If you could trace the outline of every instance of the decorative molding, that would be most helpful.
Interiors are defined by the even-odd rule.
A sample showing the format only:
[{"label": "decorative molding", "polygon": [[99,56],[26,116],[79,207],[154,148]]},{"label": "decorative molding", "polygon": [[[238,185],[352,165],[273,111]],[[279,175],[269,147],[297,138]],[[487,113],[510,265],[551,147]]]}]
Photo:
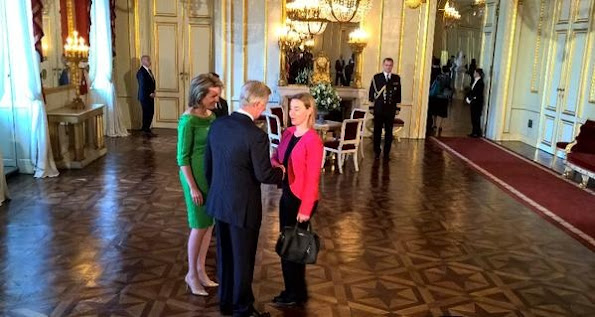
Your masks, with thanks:
[{"label": "decorative molding", "polygon": [[[159,102],[155,102],[156,108],[157,108],[155,112],[156,118],[156,122],[165,123],[173,123],[177,124],[178,122],[178,117],[171,119],[162,118],[161,115],[160,107],[161,103]],[[172,100],[174,101],[176,105],[175,109],[180,109],[180,98],[178,97],[169,97],[161,96],[163,97],[159,97],[155,98],[158,99],[155,101],[162,100]]]},{"label": "decorative molding", "polygon": [[568,24],[570,21],[570,15],[572,14],[570,11],[568,19],[563,20],[561,16],[562,10],[561,11],[562,7],[564,1],[557,1],[557,10],[554,11],[557,12],[556,23],[554,24]]},{"label": "decorative molding", "polygon": [[401,13],[401,22],[400,31],[399,38],[400,36],[399,51],[399,56],[397,71],[398,74],[401,74],[402,70],[402,63],[403,57],[402,59],[403,44],[404,32],[403,34],[404,29],[405,15],[405,0],[402,0]]},{"label": "decorative molding", "polygon": [[[170,26],[174,28],[175,40],[175,47],[179,49],[178,37],[179,39],[178,22],[154,22],[154,34],[155,56],[154,70],[155,69],[154,75],[156,79],[157,84],[156,91],[161,92],[173,92],[177,93],[180,92],[180,80],[176,80],[176,88],[165,88],[158,86],[162,82],[159,76],[160,72],[159,65],[159,48],[160,46],[158,32],[159,27],[164,26]],[[174,62],[175,68],[174,74],[179,74],[179,67],[178,54],[174,54],[175,60]]]},{"label": "decorative molding", "polygon": [[160,1],[158,0],[153,0],[153,11],[154,17],[177,17],[178,15],[178,13],[177,0],[174,2],[176,2],[175,11],[172,13],[158,13],[157,8],[157,1]]},{"label": "decorative molding", "polygon": [[537,75],[540,71],[540,67],[542,59],[541,56],[541,40],[543,32],[543,25],[545,14],[545,4],[546,0],[541,0],[536,38],[536,42],[534,52],[534,57],[532,73],[531,80],[531,86],[530,91],[533,93],[538,93],[538,87],[537,87],[539,79],[542,77]]},{"label": "decorative molding", "polygon": [[242,3],[242,52],[243,82],[246,83],[248,76],[247,61],[248,61],[247,57],[248,51],[247,53],[248,39],[248,28],[247,24],[248,20],[248,16],[247,12],[248,8],[247,0],[243,0]]},{"label": "decorative molding", "polygon": [[[234,38],[234,1],[229,1],[229,41],[230,45],[229,54],[229,77],[228,75],[230,85],[229,88],[229,100],[231,100],[234,96],[234,47],[233,43],[235,43]],[[231,111],[235,110],[232,104]],[[227,2],[226,0],[222,2]]]},{"label": "decorative molding", "polygon": [[266,85],[267,81],[267,75],[268,53],[268,20],[269,22],[268,15],[268,0],[263,0],[264,4],[264,39],[263,43],[264,47],[263,71],[263,81]]},{"label": "decorative molding", "polygon": [[382,69],[382,63],[381,65],[382,57],[382,37],[384,22],[384,6],[385,0],[380,0],[381,6],[380,28],[379,33],[379,37],[378,56],[378,69]]},{"label": "decorative molding", "polygon": [[[589,14],[585,17],[579,17],[580,9],[580,1],[582,0],[575,0],[574,6],[573,4],[574,10],[573,23],[588,23],[589,21]],[[593,1],[591,0],[589,2],[589,6],[587,10],[587,12],[591,12],[593,7]],[[592,13],[591,16],[592,18]]]},{"label": "decorative molding", "polygon": [[[426,56],[428,48],[428,35],[430,20],[430,6],[426,5],[423,9],[419,9],[419,14],[418,39],[419,41],[419,30],[423,30],[423,43],[421,56],[416,53],[416,69],[418,60],[421,57],[421,72],[419,79],[419,96],[416,117],[416,121],[414,135],[415,138],[422,138],[425,133],[425,129],[421,129],[423,113],[427,112],[429,88],[424,85],[426,79],[429,84],[429,78],[426,78],[426,71],[427,67],[426,64],[428,60]],[[425,10],[425,15],[423,21],[423,25],[421,24],[422,20],[421,11]],[[411,138],[411,127],[410,125],[408,134]],[[425,111],[422,112],[422,106],[425,102]],[[433,42],[433,36],[432,38],[432,44]]]},{"label": "decorative molding", "polygon": [[[506,66],[504,75],[505,77],[504,86],[504,93],[503,102],[508,104],[510,82],[512,70],[512,62],[513,44],[509,44],[506,61]],[[511,25],[510,33],[508,35],[508,43],[514,43],[516,34],[517,17],[518,13],[519,5],[519,0],[513,0],[512,8],[513,12],[510,25]],[[506,116],[506,112],[507,107],[503,105],[502,110],[504,114],[504,119]],[[504,128],[503,126],[502,132],[504,132]]]}]

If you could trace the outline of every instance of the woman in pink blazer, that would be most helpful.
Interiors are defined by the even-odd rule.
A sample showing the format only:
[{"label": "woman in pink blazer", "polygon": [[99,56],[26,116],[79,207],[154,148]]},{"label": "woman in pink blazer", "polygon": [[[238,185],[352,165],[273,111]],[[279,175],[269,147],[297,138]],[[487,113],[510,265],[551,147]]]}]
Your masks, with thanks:
[{"label": "woman in pink blazer", "polygon": [[[280,229],[286,226],[294,226],[298,221],[301,228],[307,228],[309,220],[315,211],[317,206],[319,193],[319,184],[323,151],[323,144],[317,133],[313,128],[316,116],[316,106],[314,98],[308,93],[303,93],[291,97],[289,103],[289,115],[293,125],[284,132],[279,146],[272,157],[272,166],[285,166],[286,176],[283,181],[282,192],[279,208]],[[282,306],[294,306],[303,305],[308,299],[307,289],[305,279],[305,265],[282,260],[281,262],[285,286],[285,290],[273,299],[273,303]]]}]

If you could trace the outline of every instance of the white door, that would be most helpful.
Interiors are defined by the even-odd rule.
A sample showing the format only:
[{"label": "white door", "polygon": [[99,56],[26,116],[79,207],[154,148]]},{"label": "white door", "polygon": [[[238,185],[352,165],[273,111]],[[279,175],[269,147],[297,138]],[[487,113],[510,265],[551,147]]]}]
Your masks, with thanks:
[{"label": "white door", "polygon": [[588,47],[589,38],[588,34],[590,21],[594,18],[589,14],[594,0],[557,0],[553,18],[554,25],[548,58],[548,64],[549,74],[546,78],[545,88],[541,114],[539,148],[550,153],[555,153],[556,143],[560,141],[572,141],[578,127],[577,123],[581,86],[581,80],[588,68],[583,66],[588,62],[589,57],[585,53]]},{"label": "white door", "polygon": [[154,126],[164,128],[176,128],[178,119],[187,106],[187,96],[190,80],[197,75],[211,70],[212,50],[212,2],[208,1],[196,10],[189,12],[181,1],[163,0],[154,0],[153,26],[154,32],[154,54],[153,61],[156,80],[155,116]]}]

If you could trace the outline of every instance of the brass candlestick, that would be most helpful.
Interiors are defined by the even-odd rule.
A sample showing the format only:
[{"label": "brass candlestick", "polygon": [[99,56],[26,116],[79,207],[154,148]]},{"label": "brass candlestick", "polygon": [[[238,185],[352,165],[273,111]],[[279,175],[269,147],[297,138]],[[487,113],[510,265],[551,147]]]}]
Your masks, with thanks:
[{"label": "brass candlestick", "polygon": [[64,46],[64,55],[69,67],[71,83],[75,84],[75,97],[72,101],[69,106],[74,109],[85,109],[85,104],[80,96],[80,90],[81,74],[79,66],[80,62],[87,62],[88,58],[89,46],[85,44],[84,38],[78,36],[78,32],[73,30],[73,34],[69,35]]}]

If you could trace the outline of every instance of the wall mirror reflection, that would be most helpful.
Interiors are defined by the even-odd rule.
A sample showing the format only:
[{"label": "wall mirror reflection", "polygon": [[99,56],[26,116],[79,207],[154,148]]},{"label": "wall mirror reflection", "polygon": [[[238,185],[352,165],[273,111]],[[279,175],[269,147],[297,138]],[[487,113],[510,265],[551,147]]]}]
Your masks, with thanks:
[{"label": "wall mirror reflection", "polygon": [[[32,0],[33,14],[35,15],[40,13],[41,17],[40,21],[41,27],[37,32],[43,31],[43,36],[41,40],[41,45],[42,57],[40,73],[43,87],[48,88],[63,87],[73,84],[67,59],[64,56],[64,46],[67,42],[67,38],[72,35],[75,30],[78,34],[78,37],[83,39],[85,43],[89,44],[90,10],[90,0]],[[39,9],[35,9],[37,5]]]}]

